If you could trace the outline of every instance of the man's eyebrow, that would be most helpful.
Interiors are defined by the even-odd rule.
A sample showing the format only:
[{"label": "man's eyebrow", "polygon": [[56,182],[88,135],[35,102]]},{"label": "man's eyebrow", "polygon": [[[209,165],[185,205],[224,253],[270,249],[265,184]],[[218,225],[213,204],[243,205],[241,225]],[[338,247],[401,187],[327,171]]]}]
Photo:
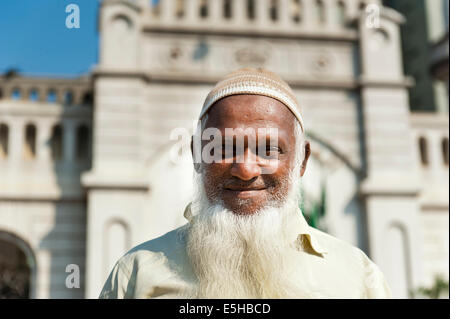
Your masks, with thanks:
[{"label": "man's eyebrow", "polygon": [[[264,140],[267,143],[272,141],[273,137],[273,135],[271,134],[265,134],[264,136],[258,135],[257,135],[255,140],[256,142],[257,143]],[[224,144],[227,142],[233,141],[233,143],[236,142],[237,136],[233,134],[234,135],[229,135],[227,136],[223,134],[222,137],[221,142],[222,140],[222,144]],[[281,141],[281,143],[285,143],[285,139],[284,136],[279,136],[281,135],[277,134],[276,139],[277,142]]]}]

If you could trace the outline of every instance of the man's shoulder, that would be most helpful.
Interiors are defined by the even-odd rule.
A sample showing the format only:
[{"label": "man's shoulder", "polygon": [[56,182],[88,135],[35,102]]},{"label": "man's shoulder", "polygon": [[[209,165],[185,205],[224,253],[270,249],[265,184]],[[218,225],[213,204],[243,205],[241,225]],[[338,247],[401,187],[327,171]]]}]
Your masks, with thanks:
[{"label": "man's shoulder", "polygon": [[321,259],[325,269],[332,269],[333,277],[337,278],[335,284],[339,286],[338,282],[341,281],[341,287],[351,287],[353,282],[354,287],[360,287],[361,294],[360,295],[361,298],[390,298],[391,294],[390,289],[380,269],[366,254],[363,250],[341,239],[335,237],[325,232],[315,229],[311,229],[310,233],[315,239],[326,253],[324,258]]},{"label": "man's shoulder", "polygon": [[140,298],[144,296],[153,289],[154,284],[161,280],[161,278],[170,277],[177,269],[177,267],[185,262],[185,253],[184,226],[182,226],[154,239],[142,243],[136,246],[131,249],[117,261],[103,287],[100,298]]},{"label": "man's shoulder", "polygon": [[327,254],[329,256],[335,256],[342,260],[345,260],[346,262],[351,261],[361,264],[361,266],[367,266],[371,261],[363,250],[355,246],[344,240],[338,238],[330,234],[315,228],[310,227],[310,232],[311,234]]},{"label": "man's shoulder", "polygon": [[132,268],[133,265],[137,265],[154,261],[175,259],[185,252],[185,229],[186,225],[183,225],[161,236],[144,242],[132,248],[119,259],[118,263],[127,268]]}]

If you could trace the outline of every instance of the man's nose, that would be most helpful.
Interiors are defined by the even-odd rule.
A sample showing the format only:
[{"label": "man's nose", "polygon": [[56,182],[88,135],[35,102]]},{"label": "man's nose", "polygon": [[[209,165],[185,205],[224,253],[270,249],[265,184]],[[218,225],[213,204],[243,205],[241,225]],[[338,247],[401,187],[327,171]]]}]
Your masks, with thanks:
[{"label": "man's nose", "polygon": [[232,165],[231,171],[231,175],[245,181],[251,180],[253,178],[261,175],[261,168],[258,162],[258,158],[247,148],[243,156],[236,157],[236,158]]}]

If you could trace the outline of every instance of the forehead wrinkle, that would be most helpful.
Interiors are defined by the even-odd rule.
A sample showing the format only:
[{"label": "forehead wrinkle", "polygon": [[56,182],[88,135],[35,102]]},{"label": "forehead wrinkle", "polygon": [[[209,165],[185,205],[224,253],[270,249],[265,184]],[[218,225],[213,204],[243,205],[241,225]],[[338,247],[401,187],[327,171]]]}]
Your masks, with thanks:
[{"label": "forehead wrinkle", "polygon": [[215,128],[230,127],[232,123],[234,127],[275,127],[279,129],[285,129],[287,125],[289,130],[294,128],[295,117],[287,107],[277,100],[265,96],[251,95],[237,95],[227,97],[217,102],[210,108],[208,119],[205,127],[217,127]]}]

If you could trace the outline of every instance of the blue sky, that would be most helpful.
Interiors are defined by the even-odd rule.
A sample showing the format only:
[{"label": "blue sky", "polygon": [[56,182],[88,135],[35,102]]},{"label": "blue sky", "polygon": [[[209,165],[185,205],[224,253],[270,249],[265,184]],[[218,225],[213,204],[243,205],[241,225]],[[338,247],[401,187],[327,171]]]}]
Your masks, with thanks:
[{"label": "blue sky", "polygon": [[[11,68],[17,68],[20,73],[31,75],[49,75],[69,77],[74,77],[88,72],[98,62],[98,40],[97,17],[99,0],[0,0],[0,60],[0,74]],[[78,5],[80,9],[80,29],[67,29],[65,22],[68,15],[65,11],[66,6],[72,3]]]}]

